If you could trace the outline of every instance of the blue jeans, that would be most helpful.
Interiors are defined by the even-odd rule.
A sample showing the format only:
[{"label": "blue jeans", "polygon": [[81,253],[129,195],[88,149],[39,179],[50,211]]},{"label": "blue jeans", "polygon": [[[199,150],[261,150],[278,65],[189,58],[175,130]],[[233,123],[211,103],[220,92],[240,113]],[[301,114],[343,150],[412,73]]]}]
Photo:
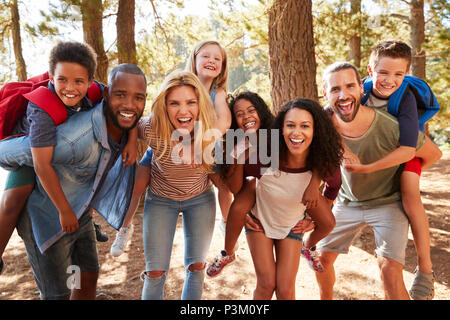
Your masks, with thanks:
[{"label": "blue jeans", "polygon": [[192,271],[188,269],[191,264],[205,262],[213,234],[216,209],[214,191],[210,188],[201,194],[185,201],[178,201],[154,195],[150,190],[147,191],[144,209],[143,226],[144,253],[146,264],[146,271],[165,271],[160,277],[152,278],[143,273],[144,283],[142,294],[142,300],[162,300],[164,296],[164,285],[169,268],[174,236],[179,213],[182,212],[185,247],[184,263],[186,274],[182,295],[182,300],[200,300],[202,294],[204,278],[204,270]]}]

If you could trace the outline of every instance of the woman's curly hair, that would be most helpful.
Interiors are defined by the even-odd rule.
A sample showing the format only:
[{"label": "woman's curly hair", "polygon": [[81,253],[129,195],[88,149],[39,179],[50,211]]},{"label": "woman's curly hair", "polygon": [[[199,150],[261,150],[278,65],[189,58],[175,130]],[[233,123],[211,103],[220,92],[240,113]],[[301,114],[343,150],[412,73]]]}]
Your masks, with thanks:
[{"label": "woman's curly hair", "polygon": [[279,129],[279,159],[280,163],[284,163],[287,155],[288,149],[283,136],[282,131],[285,117],[288,111],[297,108],[309,112],[312,116],[314,121],[313,125],[314,133],[306,162],[307,167],[312,170],[316,169],[323,180],[328,176],[332,175],[339,166],[342,160],[343,154],[343,149],[340,136],[334,127],[330,118],[322,107],[315,101],[304,98],[297,98],[286,103],[281,109],[277,115],[273,124],[272,129]]}]

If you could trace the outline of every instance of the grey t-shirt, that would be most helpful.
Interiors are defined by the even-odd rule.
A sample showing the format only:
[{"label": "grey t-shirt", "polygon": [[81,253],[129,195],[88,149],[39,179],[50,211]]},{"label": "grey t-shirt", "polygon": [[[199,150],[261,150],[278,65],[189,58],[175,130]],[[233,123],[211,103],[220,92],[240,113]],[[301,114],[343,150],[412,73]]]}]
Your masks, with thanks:
[{"label": "grey t-shirt", "polygon": [[[341,166],[342,180],[342,185],[337,199],[344,204],[350,206],[375,206],[394,202],[400,200],[400,177],[402,170],[401,166],[396,166],[370,173],[355,173],[349,172]],[[361,163],[366,164],[376,161],[382,158],[399,147],[399,124],[395,117],[384,111],[375,110],[375,118],[371,126],[363,136],[356,138],[351,138],[342,136],[343,141],[349,149],[359,157]],[[417,143],[417,149],[421,148],[425,141],[425,135],[420,131]]]}]

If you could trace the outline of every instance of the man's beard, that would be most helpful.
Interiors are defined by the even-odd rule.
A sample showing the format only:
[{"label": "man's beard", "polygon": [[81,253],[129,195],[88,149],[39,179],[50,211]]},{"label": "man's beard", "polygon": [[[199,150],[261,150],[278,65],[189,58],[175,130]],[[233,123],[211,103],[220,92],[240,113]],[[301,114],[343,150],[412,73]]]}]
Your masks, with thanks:
[{"label": "man's beard", "polygon": [[122,130],[127,131],[128,131],[134,128],[137,124],[143,113],[143,112],[139,115],[137,115],[136,119],[132,125],[133,126],[127,127],[122,127],[119,122],[118,120],[118,116],[115,114],[113,112],[110,107],[109,102],[108,104],[105,100],[105,107],[106,114],[112,121],[114,125]]},{"label": "man's beard", "polygon": [[[345,122],[349,122],[353,121],[360,107],[360,99],[358,102],[357,100],[352,98],[353,107],[353,111],[349,114],[342,115],[340,108],[338,107],[339,103],[343,101],[343,100],[341,100],[336,101],[332,108],[334,112],[341,120]],[[344,101],[348,101],[346,100],[344,100]]]}]

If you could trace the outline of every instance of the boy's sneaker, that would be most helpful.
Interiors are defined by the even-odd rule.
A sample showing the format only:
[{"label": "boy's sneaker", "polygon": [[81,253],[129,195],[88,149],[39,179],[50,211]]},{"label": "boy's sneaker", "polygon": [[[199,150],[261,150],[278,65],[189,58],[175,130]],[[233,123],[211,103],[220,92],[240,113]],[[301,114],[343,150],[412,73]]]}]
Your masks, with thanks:
[{"label": "boy's sneaker", "polygon": [[317,272],[323,272],[323,267],[319,259],[319,257],[315,246],[312,247],[308,249],[302,245],[301,251],[301,255],[306,259],[311,269],[312,269]]},{"label": "boy's sneaker", "polygon": [[220,254],[216,257],[213,263],[208,267],[206,272],[209,277],[214,277],[220,274],[224,267],[230,264],[235,261],[236,257],[234,252],[232,255],[228,256],[225,250],[222,250]]},{"label": "boy's sneaker", "polygon": [[107,242],[109,239],[108,235],[105,233],[101,232],[101,226],[97,224],[94,223],[94,225],[96,236],[96,240],[99,242]]},{"label": "boy's sneaker", "polygon": [[0,258],[0,275],[1,275],[4,269],[4,262],[2,258]]},{"label": "boy's sneaker", "polygon": [[112,256],[117,257],[121,255],[124,252],[128,242],[133,234],[134,228],[133,224],[131,224],[130,227],[126,228],[127,227],[122,227],[120,232],[119,230],[117,233],[116,238],[112,246],[111,247],[110,252]]},{"label": "boy's sneaker", "polygon": [[417,300],[432,300],[434,296],[434,283],[435,279],[434,276],[434,272],[430,274],[422,273],[416,267],[415,273],[415,277],[411,288],[409,292],[412,299]]}]

